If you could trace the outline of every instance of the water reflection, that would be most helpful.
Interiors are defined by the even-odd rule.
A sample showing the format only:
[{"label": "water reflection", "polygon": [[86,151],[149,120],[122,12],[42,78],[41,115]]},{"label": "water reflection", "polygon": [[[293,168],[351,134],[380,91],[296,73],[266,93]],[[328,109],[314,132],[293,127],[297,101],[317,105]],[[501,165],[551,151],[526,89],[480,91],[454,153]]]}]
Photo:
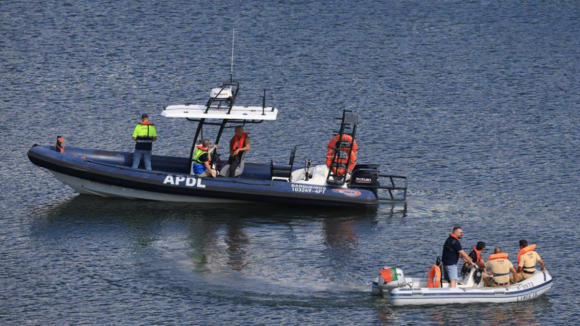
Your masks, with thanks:
[{"label": "water reflection", "polygon": [[304,236],[310,239],[321,238],[321,250],[328,250],[325,254],[329,265],[334,267],[332,273],[339,274],[354,261],[359,250],[361,233],[369,233],[379,219],[405,216],[406,211],[399,207],[381,206],[380,210],[353,210],[300,207],[296,208],[280,207],[269,205],[199,205],[113,199],[88,196],[77,196],[62,201],[31,207],[31,230],[35,237],[49,239],[66,237],[66,234],[74,233],[86,239],[129,242],[129,247],[137,253],[149,248],[165,250],[173,254],[185,252],[192,267],[196,272],[209,272],[225,268],[234,271],[244,271],[252,261],[259,260],[263,252],[255,237],[264,236],[260,241],[273,242],[281,247],[282,254],[296,246]]},{"label": "water reflection", "polygon": [[241,222],[236,220],[230,220],[227,224],[227,237],[225,241],[227,245],[228,261],[228,265],[232,267],[235,270],[242,270],[247,266],[248,262],[245,261],[245,257],[246,251],[245,247],[249,244],[249,240],[246,234],[245,234],[243,226]]},{"label": "water reflection", "polygon": [[376,307],[378,319],[381,325],[387,325],[400,324],[402,320],[407,320],[419,324],[445,325],[458,324],[481,324],[484,319],[486,324],[497,325],[507,324],[520,325],[541,325],[539,318],[544,312],[552,310],[552,305],[546,295],[531,301],[500,304],[479,304],[457,305],[458,304],[435,306],[419,306],[397,307],[388,304],[388,299],[376,299],[379,303]]},{"label": "water reflection", "polygon": [[324,226],[323,229],[324,231],[325,241],[328,247],[338,250],[350,251],[358,249],[359,242],[357,233],[353,230],[353,226],[358,222],[355,220],[345,220],[325,219],[323,222]]},{"label": "water reflection", "polygon": [[552,305],[548,297],[544,295],[534,300],[525,302],[515,303],[500,306],[496,305],[484,312],[485,319],[490,321],[494,324],[502,324],[511,323],[515,325],[538,325],[542,324],[537,317],[541,315],[546,311],[550,311]]}]

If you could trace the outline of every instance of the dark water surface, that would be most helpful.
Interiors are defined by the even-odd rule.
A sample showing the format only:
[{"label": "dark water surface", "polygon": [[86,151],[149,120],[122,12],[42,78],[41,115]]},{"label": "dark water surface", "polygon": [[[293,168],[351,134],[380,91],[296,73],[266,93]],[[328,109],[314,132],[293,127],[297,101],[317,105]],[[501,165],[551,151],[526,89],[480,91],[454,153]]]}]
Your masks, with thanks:
[{"label": "dark water surface", "polygon": [[[578,300],[580,144],[580,4],[576,1],[348,1],[319,2],[291,1],[0,1],[0,181],[0,325],[125,324],[327,324],[331,325],[390,324],[575,324],[580,317]],[[249,161],[286,160],[293,145],[298,145],[298,158],[322,162],[336,117],[343,108],[356,110],[361,118],[359,161],[381,163],[384,171],[409,176],[408,211],[386,205],[370,211],[295,209],[262,205],[200,206],[81,197],[27,160],[26,152],[33,143],[52,144],[57,134],[65,135],[68,146],[132,151],[130,135],[141,112],[149,112],[159,131],[156,154],[186,156],[194,127],[186,121],[163,119],[159,114],[164,104],[205,103],[210,90],[228,77],[232,29],[237,28],[235,74],[242,85],[239,104],[260,105],[262,88],[269,89],[269,103],[280,109],[279,121],[249,127],[253,143]],[[382,265],[397,265],[409,275],[426,274],[450,229],[457,224],[464,226],[464,246],[472,246],[479,240],[505,248],[514,259],[520,237],[535,243],[555,280],[553,289],[544,297],[525,303],[437,307],[393,308],[386,299],[370,297],[370,284]]]}]

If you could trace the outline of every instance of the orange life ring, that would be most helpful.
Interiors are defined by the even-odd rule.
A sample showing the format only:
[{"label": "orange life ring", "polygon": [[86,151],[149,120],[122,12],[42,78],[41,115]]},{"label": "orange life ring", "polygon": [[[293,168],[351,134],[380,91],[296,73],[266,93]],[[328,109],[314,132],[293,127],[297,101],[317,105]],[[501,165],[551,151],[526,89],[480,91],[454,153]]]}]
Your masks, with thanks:
[{"label": "orange life ring", "polygon": [[520,257],[524,254],[528,252],[533,251],[536,249],[536,244],[532,244],[524,248],[522,248],[518,254],[517,259],[518,264],[520,260]]},{"label": "orange life ring", "polygon": [[508,253],[496,253],[498,254],[493,254],[489,256],[488,260],[501,259],[507,259],[508,257]]},{"label": "orange life ring", "polygon": [[[331,172],[338,175],[343,175],[351,172],[356,164],[358,146],[355,140],[354,143],[351,135],[343,134],[341,139],[351,144],[352,148],[341,148],[340,151],[347,154],[348,156],[350,151],[350,156],[345,158],[341,158],[337,156],[334,163],[342,164],[346,164],[350,161],[347,169],[343,168],[339,168],[333,167]],[[339,139],[339,135],[335,135],[337,136],[332,137],[327,147],[328,148],[326,162],[327,167],[331,168],[330,167],[332,163],[332,159],[335,153],[336,148],[336,144]]]},{"label": "orange life ring", "polygon": [[[353,141],[352,136],[351,136],[347,134],[343,134],[342,137],[342,141],[346,141],[350,144],[352,144],[352,148],[354,152],[357,152],[358,150],[358,146],[355,140],[353,145]],[[336,136],[333,136],[327,147],[329,148],[327,149],[333,149],[335,148],[339,138],[339,135],[334,135]]]},{"label": "orange life ring", "polygon": [[429,272],[427,284],[429,288],[439,288],[441,285],[441,271],[440,267],[436,265],[432,265],[432,266]]},{"label": "orange life ring", "polygon": [[[350,162],[348,166],[348,173],[352,172],[353,169],[356,164],[356,154],[353,152],[351,152],[350,157]],[[339,175],[343,175],[347,173],[347,169],[343,167],[332,167],[331,171],[332,171],[333,174]],[[335,160],[336,163],[343,164],[347,164],[348,161],[349,163],[349,159],[345,158],[341,158],[343,159],[337,157]],[[333,153],[329,153],[330,157],[330,161],[331,160]],[[328,167],[331,164],[327,164]]]}]

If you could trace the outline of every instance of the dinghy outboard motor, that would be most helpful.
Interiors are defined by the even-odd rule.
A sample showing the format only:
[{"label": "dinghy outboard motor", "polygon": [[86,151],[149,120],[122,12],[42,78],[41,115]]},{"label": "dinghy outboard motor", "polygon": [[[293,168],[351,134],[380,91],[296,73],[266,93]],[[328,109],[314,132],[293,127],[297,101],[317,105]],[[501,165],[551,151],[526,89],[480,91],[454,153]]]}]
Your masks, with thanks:
[{"label": "dinghy outboard motor", "polygon": [[405,283],[404,273],[403,270],[396,267],[384,267],[381,271],[378,279],[377,286],[372,288],[372,295],[379,295],[383,292],[383,288],[390,292],[392,290],[400,287],[404,285]]},{"label": "dinghy outboard motor", "polygon": [[483,269],[479,268],[477,268],[473,275],[474,280],[474,284],[478,285],[480,282],[482,278],[483,273]]}]

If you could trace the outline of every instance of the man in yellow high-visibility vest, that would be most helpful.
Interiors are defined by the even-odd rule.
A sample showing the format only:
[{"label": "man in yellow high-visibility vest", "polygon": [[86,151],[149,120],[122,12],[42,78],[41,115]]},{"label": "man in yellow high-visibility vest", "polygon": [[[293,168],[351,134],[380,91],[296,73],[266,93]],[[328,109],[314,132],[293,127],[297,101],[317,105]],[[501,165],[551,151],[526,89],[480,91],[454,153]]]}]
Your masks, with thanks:
[{"label": "man in yellow high-visibility vest", "polygon": [[157,134],[155,128],[153,124],[149,122],[149,118],[147,114],[142,114],[141,121],[135,128],[132,137],[136,142],[133,160],[132,168],[138,168],[142,157],[144,158],[144,162],[147,170],[152,170],[151,166],[151,162],[152,146],[153,142],[157,140]]}]

